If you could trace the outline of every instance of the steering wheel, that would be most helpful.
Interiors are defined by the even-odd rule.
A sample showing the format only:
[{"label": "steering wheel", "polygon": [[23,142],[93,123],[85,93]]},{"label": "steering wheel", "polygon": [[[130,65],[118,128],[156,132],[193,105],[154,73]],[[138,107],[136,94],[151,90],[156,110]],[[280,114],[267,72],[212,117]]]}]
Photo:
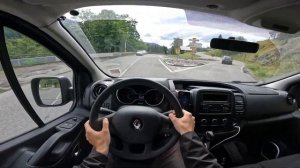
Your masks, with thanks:
[{"label": "steering wheel", "polygon": [[121,158],[132,160],[144,160],[156,157],[166,151],[176,143],[179,137],[178,133],[173,126],[167,115],[171,112],[159,112],[157,109],[145,106],[131,105],[122,106],[116,111],[115,111],[101,107],[105,100],[119,89],[129,86],[138,85],[146,86],[157,90],[163,94],[168,99],[176,114],[176,117],[179,118],[183,116],[182,108],[176,97],[172,94],[168,88],[156,82],[146,79],[135,78],[131,79],[127,79],[114,83],[100,94],[93,105],[90,114],[89,120],[92,128],[98,131],[102,129],[102,121],[104,117],[109,119],[110,125],[111,140],[110,149],[110,153]]}]

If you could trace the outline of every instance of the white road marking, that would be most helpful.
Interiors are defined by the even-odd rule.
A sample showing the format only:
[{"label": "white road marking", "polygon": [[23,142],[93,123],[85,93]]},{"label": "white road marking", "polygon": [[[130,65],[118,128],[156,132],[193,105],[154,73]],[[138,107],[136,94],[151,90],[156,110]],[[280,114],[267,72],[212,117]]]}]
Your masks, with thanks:
[{"label": "white road marking", "polygon": [[241,72],[244,73],[244,69],[245,65],[241,66]]},{"label": "white road marking", "polygon": [[111,72],[118,71],[119,74],[121,71],[121,69],[119,68],[111,68],[113,69],[109,69],[107,70],[111,73],[109,74],[114,74]]},{"label": "white road marking", "polygon": [[137,59],[131,64],[121,73],[119,77],[122,77],[134,64],[141,59],[140,57]]},{"label": "white road marking", "polygon": [[160,62],[169,72],[174,73],[167,65],[166,66],[160,58],[159,60]]},{"label": "white road marking", "polygon": [[182,69],[174,70],[174,72],[180,72],[193,69],[204,67],[209,65],[213,65],[214,63],[210,64],[207,64],[193,67],[190,67]]},{"label": "white road marking", "polygon": [[58,101],[60,96],[61,96],[61,93],[60,93],[56,96],[55,100],[50,104],[53,105]]}]

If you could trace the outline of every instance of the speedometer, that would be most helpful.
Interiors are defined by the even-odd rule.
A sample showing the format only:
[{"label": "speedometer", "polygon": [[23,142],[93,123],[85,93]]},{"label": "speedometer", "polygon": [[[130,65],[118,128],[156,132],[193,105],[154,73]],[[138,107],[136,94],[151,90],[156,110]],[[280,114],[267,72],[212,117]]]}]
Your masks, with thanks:
[{"label": "speedometer", "polygon": [[121,102],[123,104],[132,104],[136,101],[137,97],[137,95],[135,91],[136,90],[134,90],[131,88],[123,88],[118,90],[117,89],[116,96],[119,102]]},{"label": "speedometer", "polygon": [[163,101],[164,99],[164,95],[160,92],[158,90],[152,89],[150,90],[149,90],[145,93],[144,98],[144,99],[147,105],[148,104],[150,106],[156,106],[160,105]]}]

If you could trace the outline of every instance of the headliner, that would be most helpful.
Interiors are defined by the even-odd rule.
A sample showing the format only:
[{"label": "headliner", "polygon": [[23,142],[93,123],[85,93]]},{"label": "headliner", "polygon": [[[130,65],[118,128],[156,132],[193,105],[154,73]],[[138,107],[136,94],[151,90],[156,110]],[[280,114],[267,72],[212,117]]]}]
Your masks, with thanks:
[{"label": "headliner", "polygon": [[[261,20],[268,20],[268,22],[281,25],[283,24],[289,27],[293,27],[297,30],[300,29],[300,22],[297,17],[300,13],[300,2],[296,0],[222,0],[197,0],[199,1],[191,0],[2,0],[0,3],[0,10],[13,14],[39,27],[44,27],[56,21],[56,19],[72,9],[89,6],[104,5],[147,5],[180,8],[205,12],[231,17],[242,22],[260,27],[273,28],[271,27],[265,27],[269,24],[262,24],[257,22]],[[215,9],[206,7],[209,5],[216,5],[219,7]],[[295,13],[287,13],[291,16],[286,17],[287,11],[292,11]]]}]

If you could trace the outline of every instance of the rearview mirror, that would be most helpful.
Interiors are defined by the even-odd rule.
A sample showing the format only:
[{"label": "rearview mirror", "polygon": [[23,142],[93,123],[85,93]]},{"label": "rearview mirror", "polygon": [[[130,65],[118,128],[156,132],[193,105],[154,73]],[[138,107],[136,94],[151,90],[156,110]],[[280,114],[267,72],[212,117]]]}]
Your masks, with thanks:
[{"label": "rearview mirror", "polygon": [[233,51],[244,52],[251,53],[255,53],[257,52],[259,48],[259,44],[257,43],[242,41],[235,40],[233,39],[229,39],[213,38],[210,43],[210,47],[215,49],[219,49]]},{"label": "rearview mirror", "polygon": [[43,78],[38,78],[32,79],[31,84],[32,93],[35,100],[37,104],[38,105],[42,107],[57,106],[61,106],[66,104],[72,100],[73,100],[73,90],[71,84],[71,83],[68,78],[64,77],[41,77]]}]

